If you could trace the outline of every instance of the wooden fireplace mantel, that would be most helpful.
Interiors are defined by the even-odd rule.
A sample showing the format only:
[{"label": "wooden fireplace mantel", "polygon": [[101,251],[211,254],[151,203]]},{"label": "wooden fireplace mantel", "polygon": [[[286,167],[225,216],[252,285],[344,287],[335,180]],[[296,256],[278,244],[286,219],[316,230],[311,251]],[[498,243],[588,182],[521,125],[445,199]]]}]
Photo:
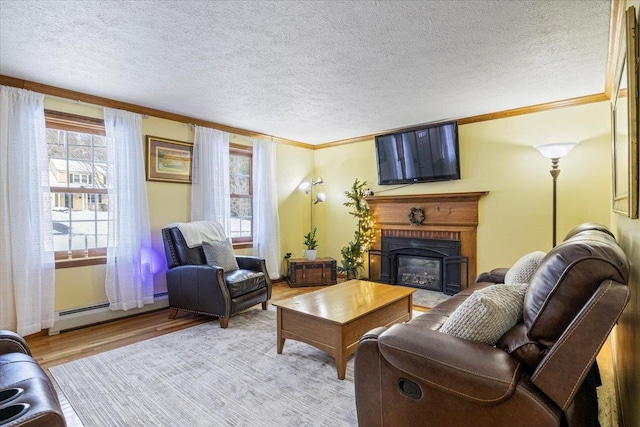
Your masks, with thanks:
[{"label": "wooden fireplace mantel", "polygon": [[[479,200],[490,192],[478,192],[427,194],[398,195],[384,196],[370,196],[365,198],[370,207],[375,231],[375,239],[372,249],[381,250],[381,236],[435,239],[442,239],[459,240],[461,244],[461,254],[469,259],[469,281],[471,282],[476,278],[478,209]],[[425,218],[421,224],[411,224],[409,214],[412,208],[419,208],[423,210]],[[373,278],[379,277],[380,271],[380,265],[371,259],[369,275]]]}]

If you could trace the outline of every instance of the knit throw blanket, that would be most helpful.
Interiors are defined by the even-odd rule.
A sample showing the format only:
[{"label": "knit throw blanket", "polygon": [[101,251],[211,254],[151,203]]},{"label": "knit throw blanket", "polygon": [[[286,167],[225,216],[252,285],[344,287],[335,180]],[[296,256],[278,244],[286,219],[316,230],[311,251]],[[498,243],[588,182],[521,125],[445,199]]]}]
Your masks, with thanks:
[{"label": "knit throw blanket", "polygon": [[203,241],[219,241],[226,240],[227,238],[222,226],[218,223],[213,221],[196,221],[188,223],[173,223],[168,225],[167,228],[176,227],[180,230],[189,248],[192,248],[201,245]]}]

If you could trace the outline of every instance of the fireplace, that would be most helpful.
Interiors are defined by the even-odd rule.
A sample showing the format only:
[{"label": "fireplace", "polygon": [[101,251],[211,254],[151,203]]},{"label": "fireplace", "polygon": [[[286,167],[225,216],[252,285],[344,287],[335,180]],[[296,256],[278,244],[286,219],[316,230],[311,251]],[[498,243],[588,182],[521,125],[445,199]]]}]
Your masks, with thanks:
[{"label": "fireplace", "polygon": [[[400,281],[406,286],[413,286],[429,289],[441,288],[444,293],[451,294],[467,288],[470,280],[476,277],[477,251],[478,202],[487,192],[470,192],[464,193],[419,194],[385,196],[369,196],[365,198],[370,208],[374,226],[375,236],[368,261],[368,276],[370,280],[392,283]],[[411,214],[417,207],[424,212],[424,220],[418,224],[410,222]],[[398,245],[385,243],[384,249],[382,242],[389,238],[400,238]],[[448,250],[452,244],[456,247],[453,251]]]},{"label": "fireplace", "polygon": [[451,296],[467,286],[468,259],[460,255],[460,240],[389,237],[383,237],[381,251],[370,255],[380,257],[381,272],[380,282],[443,292]]}]

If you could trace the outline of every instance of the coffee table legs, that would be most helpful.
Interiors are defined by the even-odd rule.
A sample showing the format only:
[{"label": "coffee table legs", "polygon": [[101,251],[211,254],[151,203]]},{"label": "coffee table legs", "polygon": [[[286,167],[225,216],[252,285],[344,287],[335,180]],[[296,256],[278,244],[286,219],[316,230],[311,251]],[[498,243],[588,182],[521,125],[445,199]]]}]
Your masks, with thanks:
[{"label": "coffee table legs", "polygon": [[[344,330],[339,326],[336,327],[328,326],[324,320],[316,317],[310,317],[303,315],[303,319],[297,319],[301,314],[291,311],[284,310],[279,307],[277,309],[277,354],[282,354],[283,348],[286,340],[285,336],[291,338],[307,343],[326,352],[334,358],[337,371],[337,375],[340,380],[344,379],[346,375],[346,367],[348,355],[347,348],[343,347],[343,340]],[[325,334],[318,334],[313,332],[324,329]],[[286,322],[288,326],[287,330],[283,331],[283,326]]]},{"label": "coffee table legs", "polygon": [[277,354],[282,354],[283,349],[285,341],[285,340],[282,336],[282,309],[279,307],[277,307]]},{"label": "coffee table legs", "polygon": [[344,380],[344,379],[346,375],[346,370],[347,358],[343,349],[338,349],[338,354],[336,354],[335,358],[335,362],[337,370],[337,375],[339,380]]}]

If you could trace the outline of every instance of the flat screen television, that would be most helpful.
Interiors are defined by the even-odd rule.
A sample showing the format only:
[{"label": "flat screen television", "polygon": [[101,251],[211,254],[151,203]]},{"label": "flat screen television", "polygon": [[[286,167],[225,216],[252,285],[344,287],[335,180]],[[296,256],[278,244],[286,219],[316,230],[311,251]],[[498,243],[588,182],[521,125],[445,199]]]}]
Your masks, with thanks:
[{"label": "flat screen television", "polygon": [[456,120],[404,130],[398,132],[375,136],[378,173],[378,184],[383,185],[389,185],[452,180],[460,179],[459,145],[458,140],[458,128]]}]

